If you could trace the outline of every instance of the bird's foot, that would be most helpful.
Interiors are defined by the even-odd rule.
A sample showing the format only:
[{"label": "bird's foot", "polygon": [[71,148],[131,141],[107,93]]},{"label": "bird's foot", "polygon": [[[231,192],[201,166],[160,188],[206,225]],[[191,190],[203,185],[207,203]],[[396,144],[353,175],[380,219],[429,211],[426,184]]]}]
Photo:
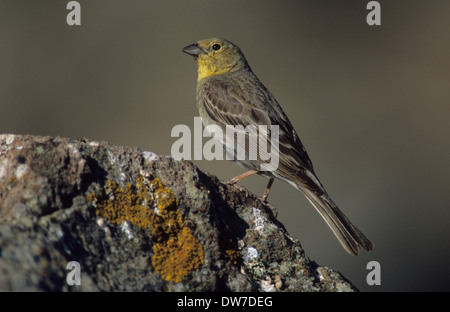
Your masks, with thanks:
[{"label": "bird's foot", "polygon": [[248,191],[247,189],[240,185],[236,184],[237,181],[233,181],[233,179],[229,180],[220,181],[223,183],[223,184],[229,187],[232,187],[237,190],[241,192],[245,192],[245,196],[247,197],[249,196]]},{"label": "bird's foot", "polygon": [[231,179],[227,180],[222,180],[221,183],[222,183],[229,186],[234,185],[235,185],[237,181],[234,180],[234,179]]},{"label": "bird's foot", "polygon": [[259,198],[263,203],[264,205],[270,209],[275,217],[276,219],[278,216],[278,212],[277,208],[266,200],[263,199],[263,196],[259,197]]}]

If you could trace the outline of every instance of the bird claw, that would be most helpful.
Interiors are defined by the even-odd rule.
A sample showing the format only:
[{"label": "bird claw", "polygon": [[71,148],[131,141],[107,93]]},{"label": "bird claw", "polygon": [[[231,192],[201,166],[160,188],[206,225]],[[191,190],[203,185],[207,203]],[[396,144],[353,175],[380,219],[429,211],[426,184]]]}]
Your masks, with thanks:
[{"label": "bird claw", "polygon": [[229,186],[236,184],[236,181],[232,180],[234,179],[230,179],[228,180],[224,180],[220,182],[222,183]]},{"label": "bird claw", "polygon": [[278,212],[277,208],[266,200],[263,200],[263,196],[259,198],[265,206],[269,208],[272,212],[276,219],[278,216]]},{"label": "bird claw", "polygon": [[242,192],[245,192],[245,196],[248,197],[249,195],[248,190],[242,186],[241,186],[235,183],[238,181],[233,181],[233,179],[229,180],[220,181],[223,183],[223,184],[229,187],[233,186],[236,189]]}]

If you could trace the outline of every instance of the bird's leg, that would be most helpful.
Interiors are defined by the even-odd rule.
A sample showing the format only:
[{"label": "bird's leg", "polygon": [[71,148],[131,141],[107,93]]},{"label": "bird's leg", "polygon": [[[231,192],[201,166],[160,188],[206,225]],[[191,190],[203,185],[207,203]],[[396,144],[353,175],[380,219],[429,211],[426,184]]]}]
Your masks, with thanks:
[{"label": "bird's leg", "polygon": [[227,182],[227,183],[231,185],[234,184],[239,181],[251,175],[258,173],[260,171],[254,170],[250,170],[246,172],[233,178]]},{"label": "bird's leg", "polygon": [[269,181],[265,191],[261,199],[264,202],[268,201],[267,200],[267,198],[269,194],[270,188],[271,188],[274,181],[274,179],[272,176]]},{"label": "bird's leg", "polygon": [[[223,181],[222,183],[229,185],[233,185],[237,182],[251,175],[258,173],[260,171],[254,170],[250,170],[246,172],[233,178],[232,179],[227,181]],[[238,186],[239,189],[245,191],[246,195],[246,198],[248,195],[248,191],[243,188],[244,187]]]},{"label": "bird's leg", "polygon": [[263,203],[268,207],[270,208],[275,218],[278,216],[278,211],[275,206],[274,206],[268,202],[267,203],[267,198],[271,187],[274,181],[274,179],[272,176],[269,181],[265,191],[262,197],[260,198]]}]

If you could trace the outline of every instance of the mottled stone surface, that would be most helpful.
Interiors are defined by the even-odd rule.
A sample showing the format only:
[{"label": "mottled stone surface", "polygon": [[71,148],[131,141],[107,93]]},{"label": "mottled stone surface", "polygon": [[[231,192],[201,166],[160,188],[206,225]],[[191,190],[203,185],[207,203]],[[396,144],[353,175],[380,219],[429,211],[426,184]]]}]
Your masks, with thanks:
[{"label": "mottled stone surface", "polygon": [[[356,291],[355,287],[339,273],[318,265],[308,259],[298,240],[290,235],[268,207],[255,196],[239,186],[230,186],[222,183],[214,176],[202,172],[189,161],[178,161],[136,148],[113,146],[105,142],[46,137],[11,135],[0,135],[0,290],[85,291]],[[80,265],[81,285],[68,285],[66,279],[72,268],[66,269],[69,261],[77,261]]]}]

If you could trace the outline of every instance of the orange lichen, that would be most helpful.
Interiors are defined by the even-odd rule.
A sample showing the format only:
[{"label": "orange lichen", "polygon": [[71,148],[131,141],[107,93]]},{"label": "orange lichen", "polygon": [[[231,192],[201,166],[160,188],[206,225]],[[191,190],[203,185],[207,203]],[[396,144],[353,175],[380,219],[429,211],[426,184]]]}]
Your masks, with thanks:
[{"label": "orange lichen", "polygon": [[230,261],[233,265],[237,266],[241,260],[241,254],[238,250],[238,248],[231,238],[225,236],[221,236],[219,240],[219,244]]},{"label": "orange lichen", "polygon": [[156,243],[153,248],[154,254],[152,260],[152,264],[156,271],[158,271],[165,280],[178,282],[189,272],[203,264],[203,248],[196,238],[192,235],[187,227],[183,227],[177,236],[171,236],[168,240],[161,243]]},{"label": "orange lichen", "polygon": [[227,249],[229,250],[225,250],[225,252],[230,260],[231,263],[236,266],[238,265],[241,259],[241,254],[239,251],[232,249]]},{"label": "orange lichen", "polygon": [[119,225],[126,221],[143,229],[150,228],[154,242],[152,264],[155,270],[167,281],[178,282],[203,263],[204,256],[203,247],[198,239],[194,237],[188,228],[184,226],[183,218],[179,211],[173,192],[162,184],[158,178],[151,180],[139,176],[135,185],[130,183],[125,187],[118,186],[116,182],[108,180],[104,189],[101,194],[89,194],[88,198],[97,208],[96,213],[114,224]]}]

